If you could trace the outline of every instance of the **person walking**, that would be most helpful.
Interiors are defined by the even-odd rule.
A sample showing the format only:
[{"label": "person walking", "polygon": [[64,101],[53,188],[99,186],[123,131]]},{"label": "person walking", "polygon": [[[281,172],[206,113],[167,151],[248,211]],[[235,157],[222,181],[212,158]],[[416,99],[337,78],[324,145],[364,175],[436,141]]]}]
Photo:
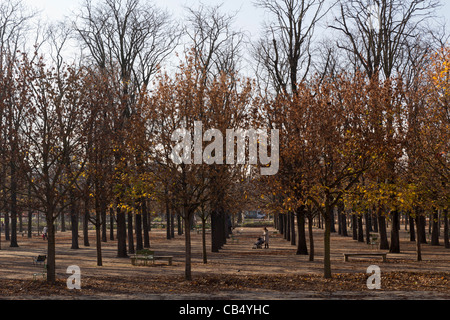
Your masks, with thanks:
[{"label": "person walking", "polygon": [[269,233],[267,227],[264,227],[263,237],[264,243],[264,248],[267,249],[269,248]]},{"label": "person walking", "polygon": [[43,240],[48,240],[48,238],[47,233],[48,229],[46,225],[43,229],[43,233],[42,237],[43,235]]}]

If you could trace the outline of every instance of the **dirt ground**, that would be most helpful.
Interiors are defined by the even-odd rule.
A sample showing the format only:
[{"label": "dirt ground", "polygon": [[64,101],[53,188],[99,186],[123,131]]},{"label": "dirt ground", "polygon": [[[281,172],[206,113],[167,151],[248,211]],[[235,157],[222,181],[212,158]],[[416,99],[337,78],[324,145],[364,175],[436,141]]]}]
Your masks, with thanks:
[{"label": "dirt ground", "polygon": [[[227,300],[250,299],[286,300],[313,299],[371,299],[386,300],[409,299],[450,299],[450,250],[440,246],[422,245],[423,262],[415,262],[415,243],[411,243],[406,232],[401,230],[401,254],[387,254],[387,262],[383,263],[380,258],[354,258],[345,263],[343,257],[344,253],[380,252],[366,243],[359,243],[351,238],[332,234],[331,255],[333,279],[327,280],[323,278],[323,230],[314,229],[315,260],[311,262],[308,256],[296,255],[296,246],[292,245],[271,228],[270,249],[253,249],[253,244],[262,232],[262,228],[238,228],[233,231],[237,242],[230,239],[219,253],[210,253],[210,238],[207,234],[208,263],[203,265],[201,251],[201,236],[194,231],[192,235],[192,266],[193,282],[184,281],[185,260],[184,249],[184,236],[176,235],[175,239],[166,240],[164,230],[151,230],[151,248],[156,254],[173,256],[173,265],[169,266],[165,260],[149,266],[132,266],[129,258],[117,258],[117,241],[102,242],[103,266],[96,266],[96,253],[94,233],[90,233],[90,247],[84,247],[80,236],[80,249],[71,249],[71,231],[57,233],[56,263],[58,284],[50,288],[40,276],[34,281],[32,275],[43,268],[33,265],[32,258],[40,254],[46,254],[46,241],[38,237],[30,238],[18,236],[19,248],[11,248],[2,235],[0,255],[0,299],[62,299],[98,300],[107,299],[182,300],[223,299]],[[81,290],[68,290],[65,281],[70,275],[66,273],[67,266],[78,265],[81,271]],[[372,264],[381,268],[381,290],[371,290],[367,289],[367,269]]]}]

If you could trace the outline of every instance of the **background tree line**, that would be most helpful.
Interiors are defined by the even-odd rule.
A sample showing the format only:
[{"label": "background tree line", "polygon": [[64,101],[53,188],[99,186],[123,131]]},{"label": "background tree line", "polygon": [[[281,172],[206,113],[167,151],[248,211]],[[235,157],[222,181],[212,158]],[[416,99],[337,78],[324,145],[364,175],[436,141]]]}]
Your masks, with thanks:
[{"label": "background tree line", "polygon": [[[150,247],[149,214],[155,205],[168,216],[167,236],[171,239],[174,213],[183,220],[186,243],[186,279],[191,279],[190,231],[193,215],[198,213],[211,219],[212,235],[211,251],[216,252],[224,245],[230,232],[229,216],[250,203],[258,203],[288,222],[293,234],[297,220],[298,254],[308,254],[305,225],[318,215],[323,219],[325,236],[324,277],[331,277],[330,242],[335,209],[340,216],[353,215],[357,220],[369,213],[377,218],[382,249],[400,252],[398,216],[405,212],[416,225],[418,236],[423,224],[422,217],[429,215],[434,222],[441,213],[446,226],[445,243],[448,248],[449,99],[448,88],[449,75],[448,30],[434,21],[442,2],[437,0],[357,0],[347,1],[303,0],[287,1],[257,0],[254,7],[266,12],[269,20],[262,26],[260,37],[249,39],[245,31],[234,28],[235,14],[224,12],[221,5],[185,8],[185,19],[177,22],[169,13],[146,1],[132,0],[86,1],[75,11],[72,20],[43,25],[39,13],[28,8],[19,0],[8,0],[0,4],[0,96],[0,162],[1,210],[4,214],[11,246],[17,246],[17,220],[23,211],[44,213],[49,231],[48,254],[48,282],[55,282],[55,220],[70,214],[73,235],[72,248],[78,249],[78,219],[92,223],[96,228],[97,265],[102,265],[101,242],[106,240],[106,220],[117,229],[117,255],[122,258],[144,247]],[[223,165],[212,151],[212,165],[175,165],[171,159],[172,133],[179,128],[192,128],[195,121],[224,132],[231,128],[275,128],[280,130],[280,172],[274,177],[259,176],[256,166]],[[386,230],[386,219],[392,222],[390,240]],[[314,252],[310,228],[310,259]],[[209,137],[200,147],[207,148],[213,137]],[[89,245],[85,227],[84,245]],[[418,261],[421,241],[417,240]],[[244,77],[250,69],[252,77]]]}]

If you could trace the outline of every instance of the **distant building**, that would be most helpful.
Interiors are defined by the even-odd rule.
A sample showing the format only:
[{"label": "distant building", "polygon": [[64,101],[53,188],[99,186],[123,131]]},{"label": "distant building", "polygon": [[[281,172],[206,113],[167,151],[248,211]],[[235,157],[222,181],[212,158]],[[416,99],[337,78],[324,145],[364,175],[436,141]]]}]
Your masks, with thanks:
[{"label": "distant building", "polygon": [[245,211],[244,214],[244,218],[247,219],[263,219],[265,218],[265,214],[262,211],[258,210],[255,210],[251,211]]}]

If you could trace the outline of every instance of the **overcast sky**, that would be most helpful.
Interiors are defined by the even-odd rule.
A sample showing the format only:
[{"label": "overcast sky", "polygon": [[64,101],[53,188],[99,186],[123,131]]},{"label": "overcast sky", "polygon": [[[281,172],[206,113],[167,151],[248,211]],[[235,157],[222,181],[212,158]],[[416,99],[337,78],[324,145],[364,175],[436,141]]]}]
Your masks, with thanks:
[{"label": "overcast sky", "polygon": [[[232,12],[238,11],[236,19],[236,27],[249,32],[254,36],[256,35],[260,28],[265,13],[260,9],[255,8],[253,4],[253,0],[203,0],[203,4],[219,4],[223,3],[223,9]],[[70,16],[72,11],[80,6],[83,0],[24,0],[27,2],[33,7],[41,9],[44,16],[46,16],[52,20],[59,19],[65,16]],[[182,18],[183,12],[183,6],[188,6],[197,5],[201,2],[197,0],[153,0],[159,7],[168,9],[168,11],[173,13],[176,16]],[[443,10],[440,10],[439,14],[450,19],[450,0],[441,0],[444,4]]]},{"label": "overcast sky", "polygon": [[[262,23],[265,19],[265,12],[261,9],[257,8],[253,5],[254,0],[205,0],[201,1],[197,0],[147,0],[153,1],[157,6],[170,12],[177,18],[182,21],[185,12],[184,7],[195,7],[202,3],[208,5],[214,5],[223,4],[222,7],[225,12],[237,12],[234,27],[246,32],[252,41],[259,38],[258,34],[261,29]],[[73,13],[80,7],[84,0],[23,0],[33,8],[41,10],[42,19],[51,22],[61,20],[65,17],[73,18]],[[437,13],[443,17],[448,17],[447,29],[450,30],[450,0],[441,0],[445,7]],[[76,60],[79,52],[76,44],[71,48],[66,48],[68,63],[72,58]],[[320,38],[323,34],[318,31],[326,29],[318,29],[315,36]],[[177,61],[171,61],[176,65]],[[169,63],[166,67],[170,67]],[[246,71],[252,72],[250,69]]]},{"label": "overcast sky", "polygon": [[[232,0],[204,0],[203,3],[208,5],[211,4],[223,4],[224,11],[234,12],[238,11],[236,19],[236,27],[253,33],[258,31],[262,20],[263,14],[262,10],[257,10],[253,5],[253,1]],[[70,16],[72,11],[80,7],[80,4],[84,2],[83,0],[24,0],[32,7],[42,10],[43,15],[52,20],[59,19],[65,16]],[[185,6],[195,6],[201,3],[199,0],[153,0],[156,5],[161,8],[164,8],[178,17],[182,17],[184,13],[183,8]]]}]

